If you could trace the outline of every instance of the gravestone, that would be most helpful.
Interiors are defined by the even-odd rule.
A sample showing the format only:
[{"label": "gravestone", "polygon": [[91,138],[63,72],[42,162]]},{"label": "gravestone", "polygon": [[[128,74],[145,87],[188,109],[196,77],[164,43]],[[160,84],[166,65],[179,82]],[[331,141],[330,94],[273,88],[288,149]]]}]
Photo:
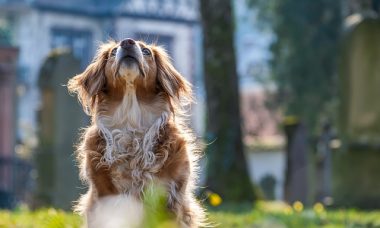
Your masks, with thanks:
[{"label": "gravestone", "polygon": [[380,184],[378,176],[380,172],[380,103],[378,99],[380,96],[380,20],[377,18],[366,18],[349,28],[346,33],[341,62],[340,76],[342,87],[342,100],[340,116],[340,130],[345,146],[342,153],[335,153],[333,163],[333,194],[336,205],[351,206],[366,208],[380,207]]},{"label": "gravestone", "polygon": [[275,194],[276,180],[274,176],[270,174],[266,174],[260,181],[260,186],[264,194],[265,198],[265,200],[275,200]]},{"label": "gravestone", "polygon": [[42,66],[39,79],[39,85],[41,93],[41,108],[39,112],[39,132],[40,144],[35,157],[36,165],[38,172],[37,184],[38,188],[37,194],[38,194],[39,205],[50,205],[64,209],[70,209],[72,205],[72,201],[77,199],[82,191],[80,182],[78,178],[78,169],[75,162],[74,145],[79,139],[78,129],[87,125],[88,121],[75,97],[69,96],[66,86],[68,79],[81,71],[80,63],[68,50],[54,50],[49,55]]},{"label": "gravestone", "polygon": [[284,196],[284,200],[289,203],[293,203],[296,201],[300,201],[305,204],[308,203],[308,161],[307,138],[307,130],[304,124],[301,122],[296,121],[296,122],[290,124],[286,124],[284,129],[285,131],[287,145],[286,146],[286,166],[285,175]]},{"label": "gravestone", "polygon": [[331,126],[328,122],[323,124],[321,133],[317,140],[316,147],[316,153],[315,160],[316,164],[315,175],[315,183],[316,187],[315,192],[315,201],[324,203],[325,205],[329,205],[331,202],[331,168],[332,152],[331,143],[333,139],[333,134]]}]

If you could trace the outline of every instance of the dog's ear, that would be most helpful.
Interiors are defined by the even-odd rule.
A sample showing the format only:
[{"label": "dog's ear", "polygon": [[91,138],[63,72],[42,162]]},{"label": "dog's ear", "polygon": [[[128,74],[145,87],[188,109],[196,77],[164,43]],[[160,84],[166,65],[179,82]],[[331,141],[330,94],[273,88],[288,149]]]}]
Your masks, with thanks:
[{"label": "dog's ear", "polygon": [[155,47],[154,52],[155,59],[157,66],[157,79],[160,86],[163,90],[172,100],[177,101],[187,101],[192,102],[192,91],[191,84],[174,68],[168,55],[164,49],[160,47]]},{"label": "dog's ear", "polygon": [[87,67],[83,73],[77,75],[70,79],[67,86],[70,93],[76,93],[80,102],[82,105],[85,112],[89,115],[91,114],[94,108],[97,96],[101,91],[104,87],[106,83],[106,79],[104,69],[107,61],[104,53],[101,53],[100,49],[97,54],[94,58],[91,64]]}]

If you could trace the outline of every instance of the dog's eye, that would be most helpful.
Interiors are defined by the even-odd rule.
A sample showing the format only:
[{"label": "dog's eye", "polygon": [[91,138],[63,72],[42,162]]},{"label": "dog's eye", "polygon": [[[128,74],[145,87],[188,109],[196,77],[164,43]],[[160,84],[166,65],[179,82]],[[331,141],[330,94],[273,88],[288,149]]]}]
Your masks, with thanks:
[{"label": "dog's eye", "polygon": [[111,56],[115,56],[117,51],[117,48],[113,48],[111,52]]},{"label": "dog's eye", "polygon": [[151,51],[147,48],[143,48],[142,51],[143,55],[151,55]]}]

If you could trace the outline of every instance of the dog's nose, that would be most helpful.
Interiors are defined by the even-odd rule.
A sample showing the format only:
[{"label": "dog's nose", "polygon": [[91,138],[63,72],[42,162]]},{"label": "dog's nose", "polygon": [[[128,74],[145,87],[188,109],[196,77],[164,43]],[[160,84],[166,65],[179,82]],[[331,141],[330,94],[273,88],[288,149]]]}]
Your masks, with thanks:
[{"label": "dog's nose", "polygon": [[122,40],[120,45],[122,48],[126,48],[134,45],[137,43],[132,39],[130,38],[126,38],[128,39],[124,39],[123,42]]}]

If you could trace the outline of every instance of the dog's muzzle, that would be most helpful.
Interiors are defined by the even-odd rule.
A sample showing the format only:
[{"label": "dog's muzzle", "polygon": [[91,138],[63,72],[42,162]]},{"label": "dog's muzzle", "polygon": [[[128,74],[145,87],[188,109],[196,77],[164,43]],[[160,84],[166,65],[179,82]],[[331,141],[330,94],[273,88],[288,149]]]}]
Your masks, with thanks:
[{"label": "dog's muzzle", "polygon": [[116,60],[119,64],[121,61],[125,61],[129,62],[132,61],[136,61],[137,63],[141,62],[142,56],[142,54],[140,48],[137,44],[133,39],[128,38],[122,41],[121,41],[116,53]]},{"label": "dog's muzzle", "polygon": [[116,74],[120,75],[120,74],[119,70],[123,67],[130,68],[128,69],[132,69],[136,66],[139,72],[139,75],[145,77],[146,74],[143,65],[143,55],[140,47],[134,39],[127,38],[120,42],[120,44],[118,48],[117,47],[116,58],[115,56],[117,67]]}]

